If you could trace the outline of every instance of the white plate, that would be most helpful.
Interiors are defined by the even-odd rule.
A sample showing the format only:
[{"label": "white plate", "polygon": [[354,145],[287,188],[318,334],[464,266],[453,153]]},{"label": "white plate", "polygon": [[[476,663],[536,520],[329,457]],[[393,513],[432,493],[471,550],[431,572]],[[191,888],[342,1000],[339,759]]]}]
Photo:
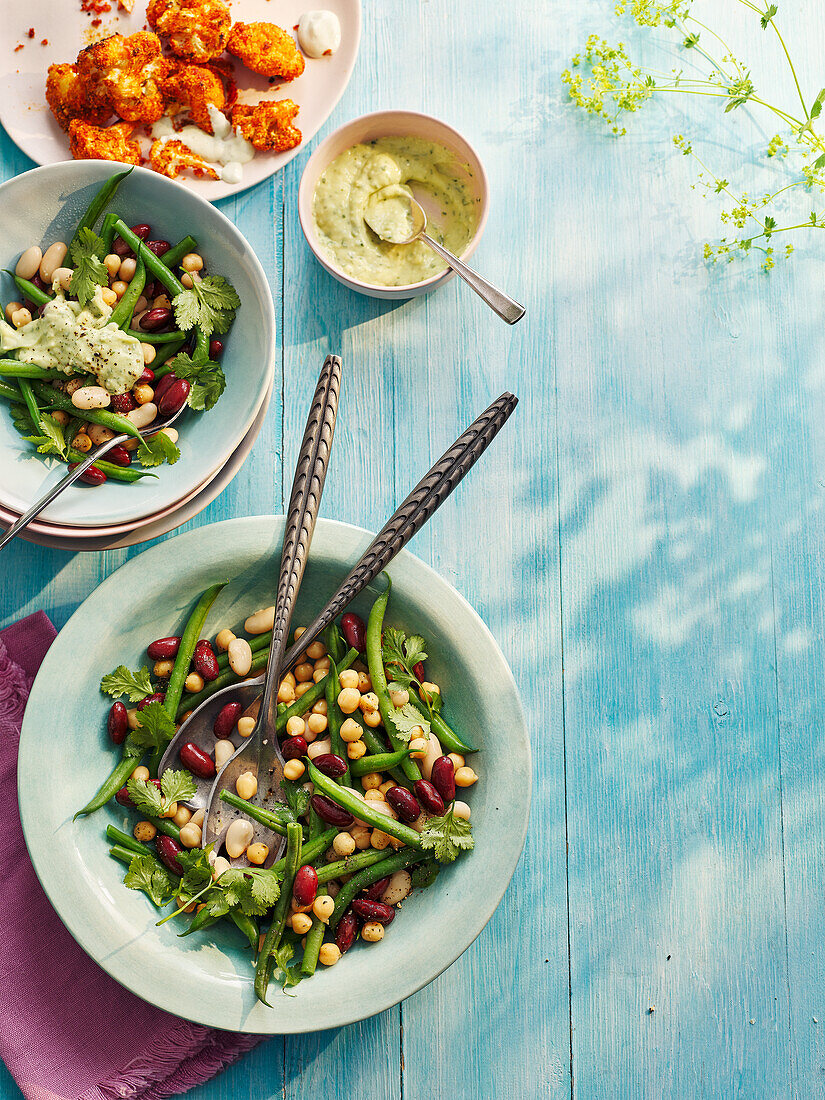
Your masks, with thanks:
[{"label": "white plate", "polygon": [[[68,136],[60,129],[45,101],[46,70],[51,63],[74,62],[78,52],[94,40],[115,33],[129,34],[145,28],[146,0],[137,0],[134,13],[117,12],[117,0],[110,0],[114,11],[100,17],[103,21],[97,29],[91,26],[94,16],[81,12],[79,0],[2,0],[3,33],[0,39],[0,121],[14,142],[40,166],[70,159]],[[242,182],[236,185],[181,176],[180,180],[210,201],[237,193],[270,177],[296,156],[322,126],[345,91],[357,58],[361,31],[361,0],[324,0],[316,5],[310,0],[280,0],[276,6],[268,0],[235,0],[232,6],[233,21],[271,21],[291,32],[303,12],[320,6],[337,14],[342,28],[342,44],[333,56],[306,60],[306,71],[294,82],[271,86],[266,78],[251,72],[238,59],[233,59],[239,91],[255,93],[238,97],[254,101],[264,92],[293,100],[301,107],[296,123],[303,133],[303,145],[283,153],[260,153],[245,167]],[[33,40],[26,37],[29,27],[36,31]],[[39,45],[47,37],[48,46]]]},{"label": "white plate", "polygon": [[[140,520],[179,502],[227,460],[248,431],[273,376],[275,352],[275,317],[270,289],[263,270],[250,245],[228,219],[203,198],[146,169],[136,169],[123,183],[110,209],[122,211],[128,223],[150,222],[155,236],[175,242],[188,232],[194,235],[211,271],[230,279],[242,300],[235,325],[227,337],[222,364],[227,377],[227,388],[217,405],[207,413],[187,413],[180,421],[181,457],[174,466],[160,466],[158,479],[127,486],[111,481],[89,492],[65,493],[42,513],[43,520],[71,526],[90,527]],[[41,167],[0,185],[0,267],[13,266],[21,252],[30,245],[68,239],[99,185],[116,169],[109,161],[78,161]],[[54,459],[43,459],[15,431],[5,401],[0,409],[0,504],[21,515],[66,469]],[[5,302],[17,294],[11,278],[1,275],[0,294]]]}]

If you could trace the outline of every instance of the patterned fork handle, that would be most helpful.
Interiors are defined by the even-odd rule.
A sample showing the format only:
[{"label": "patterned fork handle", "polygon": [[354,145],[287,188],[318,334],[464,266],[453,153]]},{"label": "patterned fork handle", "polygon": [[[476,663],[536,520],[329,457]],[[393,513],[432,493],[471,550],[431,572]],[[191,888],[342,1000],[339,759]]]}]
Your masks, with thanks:
[{"label": "patterned fork handle", "polygon": [[517,405],[517,397],[506,391],[482,413],[441,457],[396,510],[370,545],[324,609],[283,659],[282,668],[288,670],[295,662],[297,657],[386,566],[434,513],[460,482],[484,452],[501,429]]}]

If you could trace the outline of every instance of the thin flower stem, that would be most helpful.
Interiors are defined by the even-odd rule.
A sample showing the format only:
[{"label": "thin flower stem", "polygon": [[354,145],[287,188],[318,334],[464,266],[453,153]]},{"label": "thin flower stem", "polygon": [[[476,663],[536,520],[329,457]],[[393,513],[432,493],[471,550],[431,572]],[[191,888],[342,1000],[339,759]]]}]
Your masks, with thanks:
[{"label": "thin flower stem", "polygon": [[[769,22],[779,41],[787,60],[797,91],[806,121],[810,121],[810,116],[807,108],[804,99],[794,66],[783,38],[772,17]],[[738,2],[758,14],[762,17],[766,15],[766,11],[761,9],[748,0],[738,0]]]}]

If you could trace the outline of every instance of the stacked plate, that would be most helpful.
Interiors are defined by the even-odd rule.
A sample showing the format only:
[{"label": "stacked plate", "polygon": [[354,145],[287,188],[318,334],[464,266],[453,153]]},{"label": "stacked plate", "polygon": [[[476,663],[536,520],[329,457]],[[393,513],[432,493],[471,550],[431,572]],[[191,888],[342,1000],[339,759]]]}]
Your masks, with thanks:
[{"label": "stacked plate", "polygon": [[[111,480],[100,486],[72,485],[28,526],[24,536],[39,544],[73,550],[96,550],[134,544],[170,531],[201,511],[228,484],[247,456],[263,422],[272,387],[275,343],[275,317],[269,287],[263,270],[249,244],[230,221],[205,200],[157,174],[137,168],[123,183],[111,206],[130,224],[149,223],[154,238],[176,241],[187,233],[195,237],[210,272],[229,279],[242,301],[230,333],[222,338],[226,346],[221,362],[227,379],[226,390],[214,408],[206,412],[187,411],[178,421],[180,460],[150,471],[158,476],[127,485]],[[0,268],[13,268],[20,254],[31,245],[71,239],[76,224],[97,189],[117,168],[108,162],[87,161],[47,166],[18,176],[0,187]],[[0,525],[7,528],[64,475],[65,465],[41,455],[16,432],[4,402],[0,406]],[[14,298],[16,288],[8,276],[3,276],[3,303]]]}]

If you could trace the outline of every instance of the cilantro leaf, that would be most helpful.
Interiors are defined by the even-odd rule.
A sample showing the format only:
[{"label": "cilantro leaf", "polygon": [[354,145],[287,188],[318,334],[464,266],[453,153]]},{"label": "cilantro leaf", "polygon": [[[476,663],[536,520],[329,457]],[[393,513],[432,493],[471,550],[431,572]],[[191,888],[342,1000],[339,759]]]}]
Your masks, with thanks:
[{"label": "cilantro leaf", "polygon": [[410,875],[413,887],[424,889],[432,885],[435,881],[440,870],[440,865],[434,860],[428,859],[424,861],[416,864],[410,869]]},{"label": "cilantro leaf", "polygon": [[384,663],[390,670],[394,678],[404,687],[420,684],[413,667],[418,663],[427,659],[426,642],[420,635],[413,635],[408,638],[404,632],[395,628],[388,628],[384,633],[382,657]]},{"label": "cilantro leaf", "polygon": [[420,834],[422,847],[427,850],[432,850],[436,859],[441,863],[453,862],[462,850],[471,850],[474,846],[470,822],[460,818],[455,818],[452,805],[445,815],[429,819]]},{"label": "cilantro leaf", "polygon": [[42,413],[40,419],[40,426],[42,430],[42,434],[29,435],[25,436],[26,439],[36,444],[39,454],[54,455],[64,459],[67,457],[67,446],[62,428],[50,414]]},{"label": "cilantro leaf", "polygon": [[124,665],[120,665],[112,672],[103,677],[100,684],[100,690],[104,693],[116,698],[126,695],[130,702],[138,702],[153,692],[148,669],[145,665],[137,672],[133,673]]},{"label": "cilantro leaf", "polygon": [[145,749],[158,750],[164,747],[171,739],[175,732],[175,724],[160,702],[153,702],[140,711],[139,726],[131,735],[135,743]]},{"label": "cilantro leaf", "polygon": [[[205,849],[195,848],[181,851],[175,856],[184,871],[178,892],[183,902],[199,893],[212,882],[212,867],[209,861],[209,856],[214,845],[210,845]],[[201,899],[206,903],[206,899],[212,897],[212,890]]]},{"label": "cilantro leaf", "polygon": [[70,286],[71,293],[82,305],[86,305],[94,296],[99,286],[108,286],[108,272],[103,262],[105,247],[100,237],[86,226],[80,232],[77,239],[71,244],[71,258],[74,268]]},{"label": "cilantro leaf", "polygon": [[150,437],[142,439],[136,452],[137,459],[142,467],[154,467],[166,462],[171,465],[175,464],[180,457],[180,451],[170,437],[161,431]]},{"label": "cilantro leaf", "polygon": [[409,741],[414,731],[422,730],[417,736],[430,737],[431,723],[417,710],[413,704],[409,702],[401,707],[391,707],[389,713],[390,718],[400,738],[405,741]]},{"label": "cilantro leaf", "polygon": [[305,814],[309,805],[309,792],[304,789],[302,783],[286,779],[282,779],[281,784],[281,788],[285,795],[287,804],[293,815],[293,819],[297,819]]},{"label": "cilantro leaf", "polygon": [[215,405],[225,389],[226,379],[223,371],[219,364],[205,357],[191,357],[183,351],[176,356],[171,365],[178,377],[190,380],[192,387],[189,398],[189,406],[196,411],[207,411]]},{"label": "cilantro leaf", "polygon": [[210,336],[215,332],[222,334],[227,332],[241,303],[236,291],[226,279],[220,276],[207,276],[176,296],[172,302],[178,327],[185,331],[198,327],[206,336]]},{"label": "cilantro leaf", "polygon": [[197,786],[192,775],[186,770],[166,769],[160,779],[162,793],[168,805],[175,802],[184,801],[193,797],[197,790]]},{"label": "cilantro leaf", "polygon": [[148,855],[135,855],[130,864],[123,882],[129,889],[143,890],[157,907],[163,906],[176,892],[177,885],[176,881],[168,871]]},{"label": "cilantro leaf", "polygon": [[250,868],[231,868],[221,876],[219,883],[230,909],[239,909],[248,916],[263,916],[277,901],[280,895],[280,879],[270,871],[259,870]]},{"label": "cilantro leaf", "polygon": [[130,778],[126,785],[130,798],[138,812],[151,817],[160,817],[164,810],[164,802],[161,793],[154,784],[146,780]]}]

